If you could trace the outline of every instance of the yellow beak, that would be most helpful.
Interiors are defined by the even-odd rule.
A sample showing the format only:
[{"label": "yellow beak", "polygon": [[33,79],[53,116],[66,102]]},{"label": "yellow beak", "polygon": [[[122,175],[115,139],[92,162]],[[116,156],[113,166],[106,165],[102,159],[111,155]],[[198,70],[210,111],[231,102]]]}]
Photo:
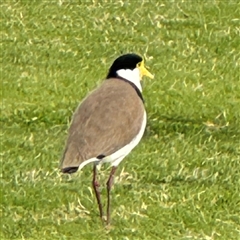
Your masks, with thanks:
[{"label": "yellow beak", "polygon": [[139,68],[140,72],[140,78],[141,80],[143,76],[146,76],[150,78],[151,79],[155,78],[154,77],[154,75],[153,75],[148,71],[144,65],[144,60],[140,63],[139,63],[137,67]]}]

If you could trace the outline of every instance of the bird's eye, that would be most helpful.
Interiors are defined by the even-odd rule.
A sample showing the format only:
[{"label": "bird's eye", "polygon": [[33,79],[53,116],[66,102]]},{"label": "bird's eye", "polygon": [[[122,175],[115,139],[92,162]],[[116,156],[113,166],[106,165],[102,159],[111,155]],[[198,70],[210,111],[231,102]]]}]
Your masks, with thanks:
[{"label": "bird's eye", "polygon": [[140,61],[137,65],[137,67],[140,67],[141,66],[141,62]]}]

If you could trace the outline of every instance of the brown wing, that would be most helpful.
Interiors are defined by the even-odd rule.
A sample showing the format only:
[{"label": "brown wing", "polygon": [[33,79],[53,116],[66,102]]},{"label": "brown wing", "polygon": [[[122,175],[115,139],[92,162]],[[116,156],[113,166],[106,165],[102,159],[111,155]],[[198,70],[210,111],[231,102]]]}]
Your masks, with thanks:
[{"label": "brown wing", "polygon": [[130,143],[140,130],[142,124],[144,112],[144,107],[142,101],[137,94],[134,88],[128,83],[118,79],[108,79],[97,89],[93,92],[83,101],[74,114],[70,128],[65,150],[61,164],[61,168],[77,167],[84,161],[100,155],[108,156]]}]

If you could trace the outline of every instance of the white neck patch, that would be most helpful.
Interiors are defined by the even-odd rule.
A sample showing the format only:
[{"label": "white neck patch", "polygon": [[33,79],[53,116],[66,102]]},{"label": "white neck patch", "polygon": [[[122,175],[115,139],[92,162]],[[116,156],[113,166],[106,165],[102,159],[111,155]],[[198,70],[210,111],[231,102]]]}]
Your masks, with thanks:
[{"label": "white neck patch", "polygon": [[141,93],[142,91],[142,87],[140,83],[140,73],[138,68],[136,68],[132,70],[130,69],[121,69],[117,71],[117,75],[133,83],[140,91]]}]

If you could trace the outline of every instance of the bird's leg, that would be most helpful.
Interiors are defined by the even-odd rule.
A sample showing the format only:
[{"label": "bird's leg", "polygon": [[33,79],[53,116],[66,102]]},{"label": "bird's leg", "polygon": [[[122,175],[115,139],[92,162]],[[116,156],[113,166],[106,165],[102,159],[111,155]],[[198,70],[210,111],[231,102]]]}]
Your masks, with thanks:
[{"label": "bird's leg", "polygon": [[107,224],[111,223],[110,222],[110,191],[113,184],[114,174],[117,168],[118,167],[113,166],[111,171],[110,174],[109,178],[107,182],[107,195],[108,199],[107,206]]},{"label": "bird's leg", "polygon": [[99,190],[100,185],[97,179],[97,164],[94,164],[93,171],[93,179],[92,183],[94,191],[96,196],[99,209],[100,215],[101,220],[103,217],[103,210],[102,206],[100,192],[100,188]]}]

